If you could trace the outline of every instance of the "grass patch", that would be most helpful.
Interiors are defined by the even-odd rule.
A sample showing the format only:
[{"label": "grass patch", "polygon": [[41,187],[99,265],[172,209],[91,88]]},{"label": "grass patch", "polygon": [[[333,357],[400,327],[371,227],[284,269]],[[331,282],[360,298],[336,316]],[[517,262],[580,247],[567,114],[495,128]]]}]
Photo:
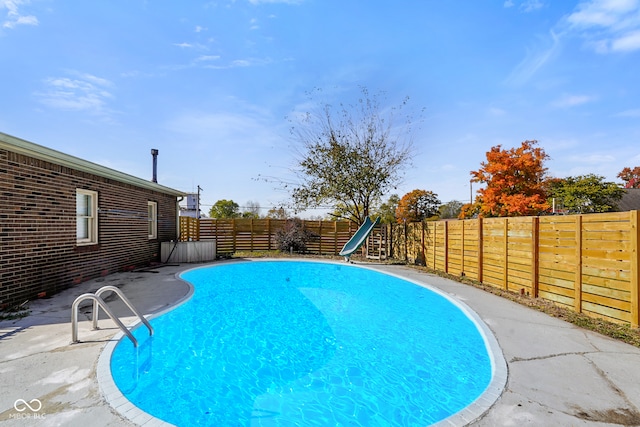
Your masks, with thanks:
[{"label": "grass patch", "polygon": [[13,320],[23,318],[29,315],[30,311],[27,305],[28,301],[26,301],[19,305],[0,310],[0,320]]}]

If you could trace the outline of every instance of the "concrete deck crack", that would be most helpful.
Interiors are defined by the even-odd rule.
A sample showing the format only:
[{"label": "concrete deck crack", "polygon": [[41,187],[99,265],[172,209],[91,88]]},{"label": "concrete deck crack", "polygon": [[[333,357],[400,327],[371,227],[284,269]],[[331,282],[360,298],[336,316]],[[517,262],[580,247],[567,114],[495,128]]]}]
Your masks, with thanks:
[{"label": "concrete deck crack", "polygon": [[509,363],[533,361],[550,359],[558,357],[575,355],[580,356],[584,356],[587,354],[596,353],[600,353],[596,351],[585,351],[583,352],[570,352],[550,354],[548,355],[525,358],[515,356],[509,360]]}]

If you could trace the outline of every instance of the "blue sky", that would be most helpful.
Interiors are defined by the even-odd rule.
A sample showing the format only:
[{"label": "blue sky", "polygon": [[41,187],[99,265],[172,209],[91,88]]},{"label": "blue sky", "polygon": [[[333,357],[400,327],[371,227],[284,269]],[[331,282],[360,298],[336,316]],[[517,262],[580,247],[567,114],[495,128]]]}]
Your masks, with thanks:
[{"label": "blue sky", "polygon": [[151,178],[151,148],[159,148],[159,183],[191,193],[200,184],[204,211],[218,199],[232,199],[242,206],[251,200],[266,209],[286,202],[288,194],[259,176],[287,176],[294,159],[287,117],[309,108],[307,92],[321,87],[325,103],[355,102],[361,85],[373,92],[383,91],[390,107],[408,96],[415,112],[424,108],[421,125],[413,135],[417,153],[397,193],[401,196],[414,189],[433,190],[443,202],[469,199],[469,171],[477,170],[491,146],[515,147],[525,140],[536,139],[551,158],[547,163],[551,176],[562,177],[594,173],[614,182],[620,169],[640,165],[640,0],[547,1],[543,0],[447,0],[399,1],[291,0],[149,1],[135,0],[0,0],[0,94],[0,131],[143,178]]}]

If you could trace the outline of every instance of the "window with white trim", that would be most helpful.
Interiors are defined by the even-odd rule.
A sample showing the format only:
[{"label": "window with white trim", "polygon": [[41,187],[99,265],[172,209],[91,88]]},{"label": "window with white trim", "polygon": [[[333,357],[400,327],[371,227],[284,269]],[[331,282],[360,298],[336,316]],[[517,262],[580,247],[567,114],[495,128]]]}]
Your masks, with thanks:
[{"label": "window with white trim", "polygon": [[152,201],[148,201],[148,239],[157,239],[157,202]]},{"label": "window with white trim", "polygon": [[83,245],[98,244],[98,193],[94,191],[79,189],[76,190],[76,221],[77,245]]}]

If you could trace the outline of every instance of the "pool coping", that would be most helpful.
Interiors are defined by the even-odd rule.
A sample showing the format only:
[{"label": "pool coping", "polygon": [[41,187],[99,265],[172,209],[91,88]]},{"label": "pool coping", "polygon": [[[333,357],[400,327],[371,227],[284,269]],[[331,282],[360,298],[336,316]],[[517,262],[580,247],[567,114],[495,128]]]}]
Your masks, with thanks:
[{"label": "pool coping", "polygon": [[[473,321],[481,334],[488,350],[492,367],[492,378],[485,391],[470,404],[458,412],[431,425],[437,427],[458,427],[467,425],[480,418],[495,404],[502,394],[506,386],[508,375],[507,364],[502,351],[495,336],[479,315],[466,304],[436,287],[414,279],[379,268],[384,266],[379,265],[375,267],[350,262],[348,265],[375,271],[401,279],[429,289],[445,298],[460,309]],[[96,370],[99,387],[106,401],[117,413],[136,424],[147,427],[166,427],[174,425],[154,416],[144,411],[135,405],[124,396],[113,380],[110,365],[111,357],[116,346],[125,335],[121,330],[107,344],[100,353]],[[173,305],[161,311],[145,317],[149,320],[161,316],[187,302],[193,296],[195,289],[192,284],[182,279],[180,275],[190,270],[209,267],[220,263],[201,265],[183,270],[175,275],[177,279],[182,281],[189,286],[189,292]],[[341,265],[345,265],[344,262],[325,260],[295,259],[262,258],[258,259],[231,260],[224,263],[281,261],[286,262],[297,262],[301,261]],[[129,327],[135,329],[142,325],[142,321],[138,320]]]},{"label": "pool coping", "polygon": [[[104,397],[108,404],[118,413],[129,420],[141,426],[150,427],[165,427],[174,425],[162,420],[144,411],[135,405],[124,396],[113,380],[110,367],[111,357],[116,346],[126,335],[120,330],[105,346],[101,352],[98,361],[96,371],[98,383]],[[178,276],[186,270],[176,273],[176,278],[181,280],[189,286],[189,290],[187,294],[181,298],[174,304],[156,313],[144,317],[148,320],[161,316],[175,309],[189,300],[193,295],[195,290],[192,284],[183,280]],[[142,325],[142,321],[138,320],[130,326],[131,330],[138,328]]]}]

